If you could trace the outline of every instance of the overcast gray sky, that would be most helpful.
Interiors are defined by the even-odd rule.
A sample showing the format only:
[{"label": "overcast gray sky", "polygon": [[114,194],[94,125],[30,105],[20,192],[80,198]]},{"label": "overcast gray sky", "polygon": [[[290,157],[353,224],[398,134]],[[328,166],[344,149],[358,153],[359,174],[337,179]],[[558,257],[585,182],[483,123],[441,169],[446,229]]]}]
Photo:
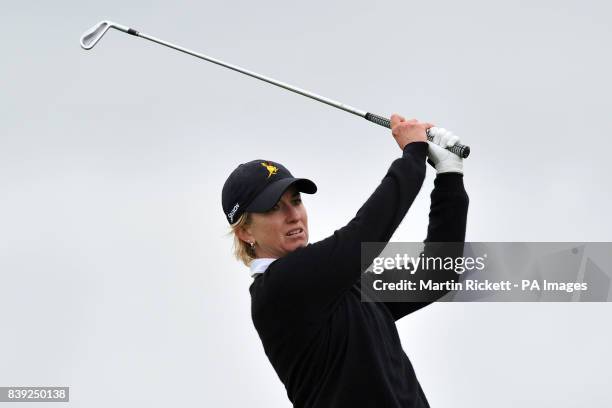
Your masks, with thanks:
[{"label": "overcast gray sky", "polygon": [[[473,150],[465,165],[465,184],[471,199],[467,235],[469,241],[612,241],[610,170],[611,9],[606,1],[489,2],[485,1],[374,2],[313,0],[308,2],[60,1],[50,2],[14,2],[4,5],[0,21],[1,62],[0,125],[0,319],[0,385],[71,386],[71,407],[191,406],[290,407],[285,391],[268,361],[250,319],[247,269],[232,258],[220,201],[222,182],[237,164],[258,158],[282,162],[297,176],[309,177],[319,185],[319,193],[304,200],[309,212],[311,242],[323,238],[348,221],[371,192],[400,152],[387,130],[336,109],[119,32],[110,32],[92,52],[80,49],[77,39],[91,25],[105,18],[383,116],[396,112],[451,128]],[[400,336],[432,407],[609,407],[612,402],[608,389],[612,356],[611,304],[452,304],[434,305],[398,322]],[[430,169],[422,191],[393,240],[418,242],[425,237],[430,192],[435,174]]]}]

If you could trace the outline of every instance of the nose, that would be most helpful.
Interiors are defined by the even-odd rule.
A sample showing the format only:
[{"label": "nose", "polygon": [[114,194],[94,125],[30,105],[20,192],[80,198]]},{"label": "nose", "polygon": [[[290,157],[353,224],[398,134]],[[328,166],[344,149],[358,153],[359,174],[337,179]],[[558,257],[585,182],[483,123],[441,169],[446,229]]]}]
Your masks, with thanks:
[{"label": "nose", "polygon": [[286,219],[287,223],[293,223],[299,220],[300,216],[300,212],[299,209],[294,206],[290,205],[288,205],[286,211]]}]

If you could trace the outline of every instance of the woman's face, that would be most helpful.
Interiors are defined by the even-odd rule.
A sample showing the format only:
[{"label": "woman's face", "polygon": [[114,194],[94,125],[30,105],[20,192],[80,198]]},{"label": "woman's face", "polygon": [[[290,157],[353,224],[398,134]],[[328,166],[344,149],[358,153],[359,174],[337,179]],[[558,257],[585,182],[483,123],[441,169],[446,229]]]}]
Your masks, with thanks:
[{"label": "woman's face", "polygon": [[282,196],[276,205],[266,213],[251,213],[251,222],[239,237],[244,241],[255,242],[255,252],[257,258],[279,258],[308,243],[308,235],[307,212],[301,200],[300,194],[295,187],[290,187]]}]

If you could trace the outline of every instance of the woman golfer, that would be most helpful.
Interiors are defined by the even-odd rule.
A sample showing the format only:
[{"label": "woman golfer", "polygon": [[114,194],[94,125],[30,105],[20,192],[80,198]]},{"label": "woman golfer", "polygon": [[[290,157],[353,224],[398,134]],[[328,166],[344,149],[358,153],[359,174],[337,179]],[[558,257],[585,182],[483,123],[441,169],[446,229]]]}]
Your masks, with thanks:
[{"label": "woman golfer", "polygon": [[222,194],[223,210],[234,234],[236,256],[249,266],[254,280],[249,289],[252,299],[252,318],[266,354],[287,391],[288,397],[295,407],[430,407],[400,342],[395,321],[427,304],[410,302],[400,303],[362,302],[360,294],[361,258],[361,242],[388,242],[418,194],[425,176],[427,157],[437,172],[433,190],[426,242],[464,242],[468,200],[463,184],[462,159],[443,148],[458,142],[458,138],[443,129],[433,129],[434,142],[427,142],[426,130],[434,125],[392,115],[392,134],[404,154],[393,162],[380,184],[349,223],[321,241],[308,245],[308,222],[306,210],[300,199],[300,192],[314,194],[317,188],[311,180],[293,177],[283,165],[271,161],[257,160],[237,166],[225,183]]}]

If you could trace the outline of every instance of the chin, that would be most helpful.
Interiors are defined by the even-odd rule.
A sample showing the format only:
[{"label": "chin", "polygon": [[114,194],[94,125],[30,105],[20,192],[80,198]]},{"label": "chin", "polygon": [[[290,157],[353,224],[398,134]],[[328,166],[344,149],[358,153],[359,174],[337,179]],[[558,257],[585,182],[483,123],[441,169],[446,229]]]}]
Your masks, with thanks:
[{"label": "chin", "polygon": [[298,242],[293,243],[287,246],[286,249],[287,252],[292,252],[299,248],[304,247],[306,247],[308,243],[307,239],[303,239],[305,240],[301,240]]}]

